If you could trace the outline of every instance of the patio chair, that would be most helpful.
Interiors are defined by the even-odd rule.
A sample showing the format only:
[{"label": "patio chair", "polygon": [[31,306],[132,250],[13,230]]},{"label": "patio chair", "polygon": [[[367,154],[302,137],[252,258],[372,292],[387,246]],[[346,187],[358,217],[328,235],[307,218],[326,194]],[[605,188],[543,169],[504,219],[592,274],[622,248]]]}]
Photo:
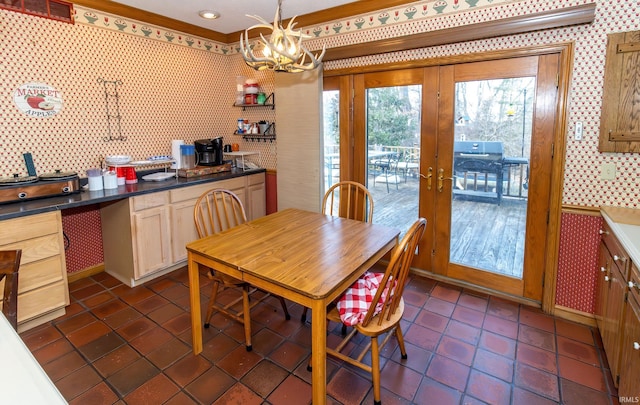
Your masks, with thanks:
[{"label": "patio chair", "polygon": [[417,174],[419,170],[419,155],[413,153],[409,151],[405,151],[398,160],[395,164],[395,169],[402,172],[405,184],[407,181],[407,177],[412,173]]},{"label": "patio chair", "polygon": [[[342,181],[335,184],[327,190],[323,198],[322,207],[322,213],[326,215],[344,217],[342,218],[353,219],[370,223],[372,222],[374,205],[372,196],[366,187],[360,183],[352,181]],[[304,307],[300,322],[306,322],[308,308]]]},{"label": "patio chair", "polygon": [[397,154],[388,154],[376,158],[372,161],[373,171],[373,186],[375,187],[376,182],[384,182],[386,185],[387,192],[389,192],[389,183],[394,183],[398,191],[399,175],[398,177],[397,165],[398,161]]},{"label": "patio chair", "polygon": [[4,290],[2,300],[2,312],[14,329],[17,331],[17,306],[18,284],[18,274],[21,257],[21,249],[12,250],[0,251],[0,281],[4,278]]},{"label": "patio chair", "polygon": [[[426,228],[426,219],[420,218],[412,226],[392,252],[391,258],[384,273],[376,273],[368,272],[353,284],[338,301],[336,307],[331,309],[327,315],[328,321],[353,326],[353,330],[336,346],[327,348],[327,355],[337,358],[371,373],[374,392],[374,404],[381,404],[380,375],[380,352],[391,337],[395,334],[402,359],[407,359],[407,354],[400,325],[404,309],[403,292],[413,257]],[[354,344],[349,342],[358,332],[371,340],[360,350],[354,350]],[[371,350],[370,366],[364,357]],[[358,304],[364,301],[369,304],[364,310]],[[358,341],[355,346],[362,346],[364,342]],[[378,338],[384,335],[383,341],[379,342]]]},{"label": "patio chair", "polygon": [[[204,327],[209,328],[212,315],[216,310],[243,324],[245,333],[246,351],[252,351],[251,334],[251,325],[250,310],[259,303],[271,295],[254,287],[247,283],[227,275],[215,273],[212,268],[207,273],[208,278],[212,280],[213,284],[212,290],[205,319]],[[194,219],[197,231],[200,238],[223,231],[232,227],[237,226],[247,221],[245,210],[238,196],[229,190],[221,189],[212,189],[202,194],[196,202],[194,209]],[[228,303],[221,303],[217,301],[220,287],[222,291],[229,289],[241,290],[241,296]],[[283,297],[277,297],[281,303],[286,319],[291,319]],[[242,310],[233,309],[241,300]]]}]

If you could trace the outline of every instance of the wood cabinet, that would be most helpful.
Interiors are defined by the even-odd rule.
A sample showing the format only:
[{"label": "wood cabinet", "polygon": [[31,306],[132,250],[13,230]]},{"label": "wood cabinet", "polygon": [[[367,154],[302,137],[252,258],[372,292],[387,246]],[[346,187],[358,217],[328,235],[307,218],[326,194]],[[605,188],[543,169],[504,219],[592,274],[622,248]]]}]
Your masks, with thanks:
[{"label": "wood cabinet", "polygon": [[619,397],[635,398],[637,402],[638,394],[638,387],[640,387],[640,273],[635,263],[632,263],[630,274],[630,280],[628,286],[629,290],[626,303],[621,352],[620,377],[618,391]]},{"label": "wood cabinet", "polygon": [[[18,296],[18,330],[22,332],[65,314],[65,306],[69,304],[69,297],[64,250],[61,215],[59,211],[11,219],[2,221],[0,228],[0,249],[23,249],[19,271]],[[0,294],[3,294],[4,280],[0,284]]]},{"label": "wood cabinet", "polygon": [[134,257],[134,276],[137,280],[149,274],[167,267],[172,264],[171,245],[171,228],[169,224],[169,208],[166,204],[168,200],[168,192],[157,193],[134,197],[130,199],[133,205],[131,234],[132,238]]},{"label": "wood cabinet", "polygon": [[101,208],[105,268],[107,272],[132,287],[153,279],[183,266],[186,262],[186,244],[198,238],[193,219],[193,211],[196,200],[202,193],[212,188],[226,188],[237,194],[244,205],[249,219],[257,218],[265,215],[266,208],[265,189],[265,173],[260,173],[234,178],[137,196],[104,204]]},{"label": "wood cabinet", "polygon": [[600,248],[600,276],[598,280],[598,295],[596,307],[596,319],[614,383],[617,387],[621,374],[626,373],[626,369],[621,367],[622,355],[622,343],[628,284],[628,274],[630,261],[626,252],[607,223],[603,222],[601,233],[602,237]]},{"label": "wood cabinet", "polygon": [[605,65],[604,87],[601,116],[599,147],[600,152],[640,152],[640,105],[637,101],[640,97],[640,87],[638,83],[640,79],[640,31],[608,34],[608,40]]},{"label": "wood cabinet", "polygon": [[264,175],[253,175],[247,177],[247,201],[250,203],[244,206],[247,207],[247,216],[249,220],[259,218],[266,215],[266,194],[265,179]]}]

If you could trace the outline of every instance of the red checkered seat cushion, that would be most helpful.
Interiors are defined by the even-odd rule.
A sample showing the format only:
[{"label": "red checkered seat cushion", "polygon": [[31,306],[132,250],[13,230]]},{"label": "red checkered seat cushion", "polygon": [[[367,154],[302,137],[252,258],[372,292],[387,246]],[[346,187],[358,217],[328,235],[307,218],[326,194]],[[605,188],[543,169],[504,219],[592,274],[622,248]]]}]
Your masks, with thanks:
[{"label": "red checkered seat cushion", "polygon": [[[338,301],[336,306],[342,321],[345,325],[351,326],[362,323],[385,274],[366,271],[351,287],[350,286]],[[386,288],[375,308],[375,314],[380,312],[386,299],[388,292],[388,288]]]}]

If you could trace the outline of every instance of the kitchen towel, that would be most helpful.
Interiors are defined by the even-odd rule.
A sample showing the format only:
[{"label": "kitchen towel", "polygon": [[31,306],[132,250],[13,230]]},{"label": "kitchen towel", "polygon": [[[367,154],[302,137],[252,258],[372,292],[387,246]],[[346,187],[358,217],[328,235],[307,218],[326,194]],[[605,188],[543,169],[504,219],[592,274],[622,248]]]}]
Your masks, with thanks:
[{"label": "kitchen towel", "polygon": [[180,169],[181,167],[180,145],[184,145],[184,140],[172,140],[171,145],[171,154],[174,161],[171,166],[172,169]]}]

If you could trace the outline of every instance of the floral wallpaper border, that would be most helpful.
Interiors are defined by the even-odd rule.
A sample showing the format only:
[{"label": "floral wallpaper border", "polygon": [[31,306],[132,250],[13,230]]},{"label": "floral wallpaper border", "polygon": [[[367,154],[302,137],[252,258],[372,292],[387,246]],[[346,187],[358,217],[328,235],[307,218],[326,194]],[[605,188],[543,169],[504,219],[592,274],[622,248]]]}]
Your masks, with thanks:
[{"label": "floral wallpaper border", "polygon": [[[473,10],[504,3],[516,2],[520,0],[432,0],[418,2],[400,7],[352,17],[348,19],[329,22],[313,27],[307,27],[302,32],[314,38],[320,38],[361,31],[418,20],[422,20],[447,14],[451,14]],[[210,52],[228,55],[238,53],[239,47],[238,43],[226,44],[174,31],[135,20],[131,20],[103,12],[74,5],[74,17],[76,23],[120,32]]]}]

